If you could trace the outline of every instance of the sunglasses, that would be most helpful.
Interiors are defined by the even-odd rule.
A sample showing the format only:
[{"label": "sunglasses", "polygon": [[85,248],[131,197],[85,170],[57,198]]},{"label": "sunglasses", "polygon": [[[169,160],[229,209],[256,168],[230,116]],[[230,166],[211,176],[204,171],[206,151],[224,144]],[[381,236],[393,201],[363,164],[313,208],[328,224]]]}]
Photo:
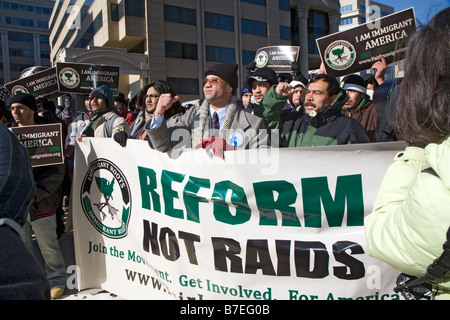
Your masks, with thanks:
[{"label": "sunglasses", "polygon": [[153,94],[148,94],[144,96],[144,99],[148,98],[152,99],[156,99],[159,98],[159,95]]},{"label": "sunglasses", "polygon": [[203,81],[203,86],[204,86],[208,83],[212,86],[220,85],[220,84],[223,80],[219,78],[207,79],[206,77]]}]

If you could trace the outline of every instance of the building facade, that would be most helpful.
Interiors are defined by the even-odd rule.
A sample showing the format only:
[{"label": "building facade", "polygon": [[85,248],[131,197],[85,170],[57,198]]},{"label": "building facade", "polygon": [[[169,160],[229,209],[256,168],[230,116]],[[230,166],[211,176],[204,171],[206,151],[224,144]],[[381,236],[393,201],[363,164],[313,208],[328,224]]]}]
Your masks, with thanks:
[{"label": "building facade", "polygon": [[125,92],[135,91],[150,81],[161,79],[169,81],[185,101],[197,98],[202,95],[201,83],[204,72],[211,64],[225,62],[236,62],[240,67],[240,90],[245,78],[247,64],[254,60],[256,51],[262,47],[276,45],[300,45],[300,62],[303,74],[320,67],[320,59],[314,39],[339,30],[339,0],[226,0],[219,1],[209,0],[186,0],[182,2],[174,0],[95,0],[91,1],[75,0],[56,1],[49,23],[50,30],[51,62],[99,63],[119,66],[121,71],[120,91]]},{"label": "building facade", "polygon": [[19,78],[23,70],[31,66],[51,66],[49,37],[50,33],[49,28],[49,21],[55,2],[50,0],[16,0],[12,1],[0,1],[0,33],[1,35],[0,84],[4,84]]}]

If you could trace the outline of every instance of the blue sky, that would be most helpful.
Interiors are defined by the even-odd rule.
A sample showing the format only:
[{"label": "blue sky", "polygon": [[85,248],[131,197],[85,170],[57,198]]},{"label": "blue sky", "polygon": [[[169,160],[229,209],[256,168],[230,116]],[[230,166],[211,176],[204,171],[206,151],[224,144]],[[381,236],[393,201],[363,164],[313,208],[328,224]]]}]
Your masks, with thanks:
[{"label": "blue sky", "polygon": [[394,13],[414,6],[414,10],[418,24],[420,23],[425,24],[438,12],[443,9],[450,6],[450,0],[377,0],[377,2],[388,5],[394,7]]}]

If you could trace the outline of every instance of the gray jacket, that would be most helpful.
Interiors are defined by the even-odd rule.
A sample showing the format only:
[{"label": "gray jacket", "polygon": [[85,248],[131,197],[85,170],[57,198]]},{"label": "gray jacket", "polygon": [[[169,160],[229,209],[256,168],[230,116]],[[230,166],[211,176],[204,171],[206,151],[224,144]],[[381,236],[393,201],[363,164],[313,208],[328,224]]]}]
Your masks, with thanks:
[{"label": "gray jacket", "polygon": [[[166,122],[163,122],[159,127],[149,130],[150,120],[146,125],[146,130],[154,149],[163,152],[180,151],[198,146],[201,142],[201,139],[210,138],[211,135],[209,127],[210,119],[208,102],[206,100],[199,106],[195,106],[191,108],[184,114],[174,116]],[[268,137],[263,120],[255,115],[244,111],[242,107],[237,104],[233,97],[228,112],[232,109],[231,122],[228,130],[223,128],[220,134],[227,142],[227,150],[232,149],[252,149],[262,147],[267,147],[269,144]],[[237,143],[233,144],[237,139]]]}]

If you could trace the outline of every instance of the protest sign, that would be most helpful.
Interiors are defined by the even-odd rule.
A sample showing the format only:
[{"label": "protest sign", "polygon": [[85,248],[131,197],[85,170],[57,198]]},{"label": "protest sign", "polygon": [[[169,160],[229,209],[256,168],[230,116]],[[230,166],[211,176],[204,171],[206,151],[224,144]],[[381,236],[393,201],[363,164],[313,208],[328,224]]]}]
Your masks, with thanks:
[{"label": "protest sign", "polygon": [[49,100],[57,97],[61,95],[59,92],[58,87],[56,75],[56,67],[52,67],[40,72],[34,73],[30,75],[5,84],[5,87],[10,91],[11,95],[15,95],[18,93],[27,93],[31,94],[36,98],[45,98]]},{"label": "protest sign", "polygon": [[374,63],[380,59],[378,55],[382,55],[386,60],[387,64],[404,59],[406,52],[409,39],[416,30],[416,24],[415,20],[414,9],[410,8],[361,25],[351,29],[326,36],[316,40],[322,61],[328,74],[336,77],[354,73],[369,69]]},{"label": "protest sign", "polygon": [[126,299],[320,300],[358,299],[384,300],[401,299],[393,290],[399,272],[382,262],[367,255],[363,222],[364,216],[371,213],[374,200],[386,168],[391,164],[395,154],[405,146],[395,143],[305,148],[269,148],[225,152],[225,161],[217,157],[210,158],[203,149],[184,152],[177,160],[151,149],[145,141],[129,140],[125,149],[111,139],[86,137],[81,144],[77,142],[72,204],[78,289],[101,288]]},{"label": "protest sign", "polygon": [[289,46],[283,45],[281,46],[270,46],[261,48],[257,50],[255,57],[255,62],[257,68],[269,67],[278,73],[289,73],[292,71],[291,68],[292,63],[298,60],[300,48],[299,46]]},{"label": "protest sign", "polygon": [[56,71],[58,79],[59,92],[69,93],[88,94],[94,89],[102,85],[108,86],[114,94],[118,94],[120,68],[116,66],[94,65],[89,64],[67,63],[58,62],[56,65]]},{"label": "protest sign", "polygon": [[31,165],[34,167],[64,163],[63,145],[62,138],[62,125],[59,123],[55,124],[36,125],[11,128],[12,132],[17,136],[19,140],[27,149],[30,155]]}]

